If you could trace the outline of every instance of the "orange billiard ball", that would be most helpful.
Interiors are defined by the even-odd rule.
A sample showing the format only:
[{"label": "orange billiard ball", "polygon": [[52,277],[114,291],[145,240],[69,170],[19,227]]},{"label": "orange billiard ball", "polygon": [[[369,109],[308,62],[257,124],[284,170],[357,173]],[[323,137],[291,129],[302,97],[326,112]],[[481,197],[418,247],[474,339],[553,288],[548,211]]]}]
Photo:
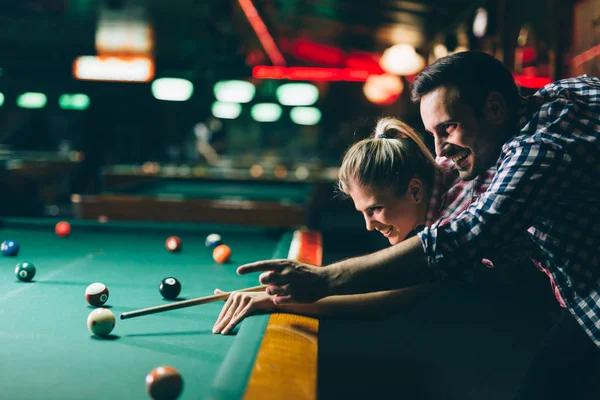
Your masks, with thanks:
[{"label": "orange billiard ball", "polygon": [[168,366],[161,366],[152,370],[146,377],[146,389],[151,398],[157,400],[173,400],[179,397],[183,388],[183,380],[179,372],[175,368]]},{"label": "orange billiard ball", "polygon": [[178,252],[181,250],[182,242],[180,238],[176,236],[171,236],[166,240],[165,245],[168,251],[173,252]]},{"label": "orange billiard ball", "polygon": [[229,261],[231,256],[231,248],[226,245],[223,244],[218,246],[213,250],[213,256],[214,260],[218,263],[225,263]]},{"label": "orange billiard ball", "polygon": [[55,229],[55,233],[60,237],[68,237],[71,232],[71,226],[68,222],[64,221],[63,221],[56,223]]}]

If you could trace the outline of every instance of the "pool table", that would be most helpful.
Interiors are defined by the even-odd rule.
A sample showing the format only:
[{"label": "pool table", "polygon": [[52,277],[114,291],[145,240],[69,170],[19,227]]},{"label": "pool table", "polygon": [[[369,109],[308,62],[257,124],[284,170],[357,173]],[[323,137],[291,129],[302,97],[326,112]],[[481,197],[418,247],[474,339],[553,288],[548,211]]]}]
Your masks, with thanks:
[{"label": "pool table", "polygon": [[72,202],[75,218],[96,220],[100,217],[112,220],[127,220],[165,222],[189,222],[212,223],[292,228],[303,226],[311,226],[311,192],[313,187],[310,183],[290,182],[242,181],[220,180],[185,180],[162,178],[118,186],[97,195],[72,195]]},{"label": "pool table", "polygon": [[[238,276],[235,271],[238,265],[260,259],[290,257],[320,266],[322,255],[321,233],[314,231],[281,231],[267,228],[189,224],[171,224],[124,222],[71,221],[72,231],[69,237],[61,238],[54,234],[54,220],[5,218],[1,220],[0,240],[12,239],[20,242],[21,250],[16,257],[0,256],[3,277],[0,281],[0,335],[2,339],[0,384],[3,399],[148,399],[144,378],[155,367],[166,365],[176,368],[183,377],[184,387],[181,399],[226,399],[278,397],[310,399],[316,396],[318,320],[285,314],[258,315],[247,318],[231,335],[214,335],[211,330],[223,303],[213,303],[123,320],[118,319],[121,313],[168,303],[157,290],[163,277],[174,276],[182,283],[182,292],[176,301],[211,295],[216,287],[228,291],[258,285],[257,276]],[[84,300],[84,290],[92,282],[102,282],[111,290],[106,305],[116,316],[116,326],[109,337],[101,338],[91,334],[86,327],[87,317],[93,308]],[[205,237],[212,232],[218,232],[234,252],[228,264],[217,264],[204,244]],[[26,283],[15,279],[14,266],[25,260],[35,264],[37,272],[32,282]],[[182,238],[182,252],[172,253],[165,249],[165,237],[176,235]]]}]

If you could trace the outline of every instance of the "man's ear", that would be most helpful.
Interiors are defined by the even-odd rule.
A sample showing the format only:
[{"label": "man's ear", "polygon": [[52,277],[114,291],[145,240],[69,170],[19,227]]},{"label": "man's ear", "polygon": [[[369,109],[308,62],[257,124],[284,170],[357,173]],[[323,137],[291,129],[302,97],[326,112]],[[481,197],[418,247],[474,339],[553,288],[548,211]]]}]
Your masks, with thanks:
[{"label": "man's ear", "polygon": [[418,179],[414,178],[409,181],[408,190],[413,200],[417,203],[424,201],[425,193],[424,187],[422,182]]},{"label": "man's ear", "polygon": [[483,109],[484,115],[488,122],[496,124],[505,122],[509,115],[509,111],[506,103],[504,97],[500,93],[496,92],[491,92],[487,98]]}]

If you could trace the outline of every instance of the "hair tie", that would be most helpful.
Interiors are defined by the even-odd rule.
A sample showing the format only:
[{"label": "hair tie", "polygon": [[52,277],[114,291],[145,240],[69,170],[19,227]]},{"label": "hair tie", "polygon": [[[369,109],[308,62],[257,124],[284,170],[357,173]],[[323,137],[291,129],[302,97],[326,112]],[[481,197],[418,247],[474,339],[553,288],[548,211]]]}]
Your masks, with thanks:
[{"label": "hair tie", "polygon": [[383,139],[387,139],[389,137],[384,133],[379,133],[381,134],[377,134],[376,137],[377,138]]}]

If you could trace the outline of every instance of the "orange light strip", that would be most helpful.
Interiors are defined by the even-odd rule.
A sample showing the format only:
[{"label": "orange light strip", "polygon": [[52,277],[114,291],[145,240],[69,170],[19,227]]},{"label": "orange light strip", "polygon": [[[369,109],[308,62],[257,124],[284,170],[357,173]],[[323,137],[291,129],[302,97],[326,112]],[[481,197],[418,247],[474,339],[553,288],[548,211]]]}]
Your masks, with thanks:
[{"label": "orange light strip", "polygon": [[154,78],[155,72],[154,60],[150,57],[146,56],[80,56],[75,59],[73,63],[73,75],[76,79],[83,80],[113,81],[132,82],[149,82]]},{"label": "orange light strip", "polygon": [[246,17],[251,25],[263,47],[269,58],[274,65],[278,65],[285,66],[286,64],[285,59],[275,43],[266,26],[260,17],[251,0],[238,0],[239,3]]},{"label": "orange light strip", "polygon": [[595,46],[574,57],[572,61],[573,65],[573,66],[578,67],[596,57],[600,56],[600,44],[599,44]]},{"label": "orange light strip", "polygon": [[371,71],[364,69],[342,68],[329,68],[307,67],[289,67],[267,66],[255,66],[252,71],[253,77],[259,79],[279,79],[311,81],[346,81],[365,82],[370,75],[374,75]]}]

